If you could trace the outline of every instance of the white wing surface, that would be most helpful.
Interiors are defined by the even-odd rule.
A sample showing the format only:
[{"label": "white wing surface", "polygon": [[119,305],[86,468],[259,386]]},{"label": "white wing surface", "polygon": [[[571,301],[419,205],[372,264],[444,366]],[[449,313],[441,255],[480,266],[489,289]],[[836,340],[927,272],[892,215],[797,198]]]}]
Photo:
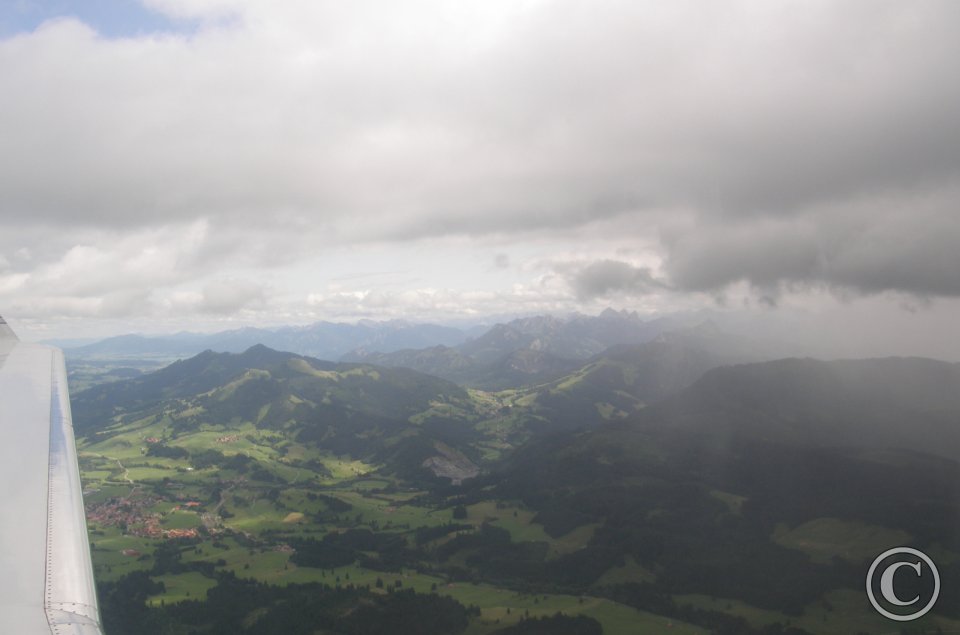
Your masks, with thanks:
[{"label": "white wing surface", "polygon": [[95,592],[63,356],[57,348],[20,342],[0,316],[0,513],[0,632],[21,635],[102,635]]}]

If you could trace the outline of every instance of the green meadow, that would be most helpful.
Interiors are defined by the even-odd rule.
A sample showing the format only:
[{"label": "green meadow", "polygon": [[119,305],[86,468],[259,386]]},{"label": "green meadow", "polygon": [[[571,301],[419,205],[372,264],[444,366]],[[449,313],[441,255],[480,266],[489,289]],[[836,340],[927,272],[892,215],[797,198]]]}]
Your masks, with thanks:
[{"label": "green meadow", "polygon": [[[549,616],[558,612],[587,615],[600,621],[608,635],[655,632],[669,627],[670,632],[698,634],[703,630],[599,598],[550,594],[530,595],[482,583],[454,582],[443,576],[407,567],[398,572],[383,572],[355,564],[327,569],[297,566],[285,541],[319,537],[357,527],[397,533],[412,545],[415,530],[458,522],[478,528],[485,522],[508,531],[513,542],[546,542],[551,557],[574,552],[588,543],[596,526],[587,525],[554,539],[534,519],[535,513],[517,502],[489,500],[467,505],[467,518],[454,520],[451,508],[416,503],[425,492],[409,487],[366,462],[322,452],[246,422],[225,426],[200,426],[188,432],[173,432],[169,415],[153,416],[108,429],[110,433],[79,441],[79,454],[88,510],[97,510],[120,501],[137,502],[135,517],[152,519],[161,532],[195,530],[197,539],[135,536],[128,525],[90,520],[95,575],[99,581],[117,580],[134,570],[148,571],[164,590],[147,598],[151,607],[205,598],[217,572],[225,571],[273,585],[319,582],[323,584],[369,586],[372,590],[402,588],[450,596],[464,604],[481,607],[466,633],[481,635],[518,621],[523,617]],[[198,467],[185,458],[152,455],[150,447],[180,448],[193,457],[213,448],[226,457],[249,456],[260,471],[246,474],[233,467]],[[174,544],[182,568],[199,567],[191,571],[155,573],[157,547]],[[496,454],[495,439],[516,423],[508,418],[482,422],[491,455]],[[616,569],[610,579],[635,578]],[[499,399],[487,405],[501,407]],[[443,544],[450,536],[432,542]]]}]

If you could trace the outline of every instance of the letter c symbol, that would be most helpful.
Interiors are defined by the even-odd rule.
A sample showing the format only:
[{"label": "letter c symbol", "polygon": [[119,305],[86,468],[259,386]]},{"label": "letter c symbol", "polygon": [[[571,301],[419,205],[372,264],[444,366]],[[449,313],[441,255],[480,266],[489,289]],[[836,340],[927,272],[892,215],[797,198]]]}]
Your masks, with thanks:
[{"label": "letter c symbol", "polygon": [[886,600],[892,604],[899,606],[908,606],[915,603],[920,599],[918,594],[913,600],[907,601],[901,601],[896,595],[893,584],[894,576],[898,568],[906,566],[915,569],[918,577],[920,577],[922,572],[920,561],[914,564],[907,562],[898,562],[893,564],[882,572],[880,586],[881,593]]},{"label": "letter c symbol", "polygon": [[[871,604],[880,614],[889,619],[897,621],[909,621],[917,619],[930,611],[936,602],[939,595],[941,583],[939,573],[935,564],[925,553],[909,547],[898,547],[886,551],[875,559],[868,572],[866,580],[866,592]],[[880,594],[889,606],[906,607],[919,603],[920,595],[906,602],[897,597],[894,588],[894,577],[899,568],[905,566],[912,568],[920,578],[923,572],[922,563],[926,563],[932,576],[933,586],[931,597],[924,606],[909,614],[896,614],[889,611],[880,604],[874,594],[873,579],[883,561],[889,557],[908,555],[910,560],[920,558],[918,562],[906,561],[893,562],[881,572],[879,586]]]}]

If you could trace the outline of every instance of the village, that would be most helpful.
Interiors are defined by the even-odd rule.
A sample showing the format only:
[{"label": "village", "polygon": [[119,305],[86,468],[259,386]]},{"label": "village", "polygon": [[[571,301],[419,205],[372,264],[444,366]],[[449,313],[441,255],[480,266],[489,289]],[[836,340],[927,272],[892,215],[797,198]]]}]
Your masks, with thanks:
[{"label": "village", "polygon": [[[163,499],[147,496],[132,496],[128,498],[113,498],[101,503],[88,506],[86,515],[88,522],[93,525],[118,527],[122,532],[134,536],[155,539],[172,539],[197,538],[200,534],[198,528],[163,528],[162,523],[164,515],[152,510]],[[200,514],[204,505],[197,501],[185,501],[174,504],[169,513],[181,511],[188,511]]]}]

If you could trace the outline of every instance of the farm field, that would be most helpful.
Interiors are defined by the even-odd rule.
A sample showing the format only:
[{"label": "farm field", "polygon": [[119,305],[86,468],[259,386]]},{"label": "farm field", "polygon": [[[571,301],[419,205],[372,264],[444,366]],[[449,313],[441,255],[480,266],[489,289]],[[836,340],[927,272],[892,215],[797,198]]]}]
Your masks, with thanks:
[{"label": "farm field", "polygon": [[[147,606],[160,607],[188,600],[203,600],[223,572],[277,586],[316,583],[338,586],[368,587],[377,593],[401,588],[446,596],[479,609],[466,633],[481,635],[525,619],[559,613],[588,615],[601,623],[605,633],[626,635],[640,628],[658,629],[670,623],[671,633],[704,633],[703,629],[596,597],[526,593],[484,583],[451,580],[446,574],[406,566],[390,572],[356,563],[328,568],[297,565],[291,542],[361,529],[391,533],[413,547],[417,530],[455,523],[474,531],[485,525],[503,528],[514,542],[546,543],[551,558],[574,551],[588,543],[595,526],[585,526],[554,539],[534,519],[535,513],[517,502],[488,500],[466,505],[464,518],[455,519],[453,507],[423,504],[423,492],[377,470],[377,465],[317,451],[257,430],[252,424],[205,427],[170,439],[168,418],[132,421],[101,442],[80,441],[79,454],[88,510],[95,575],[99,582],[117,581],[136,571],[146,572],[163,589],[147,597]],[[219,465],[199,467],[177,451],[158,457],[150,448],[160,446],[182,449],[192,457],[210,447],[220,448],[225,457],[244,455],[256,461],[256,472]],[[449,534],[429,542],[434,548],[450,541]]]}]

